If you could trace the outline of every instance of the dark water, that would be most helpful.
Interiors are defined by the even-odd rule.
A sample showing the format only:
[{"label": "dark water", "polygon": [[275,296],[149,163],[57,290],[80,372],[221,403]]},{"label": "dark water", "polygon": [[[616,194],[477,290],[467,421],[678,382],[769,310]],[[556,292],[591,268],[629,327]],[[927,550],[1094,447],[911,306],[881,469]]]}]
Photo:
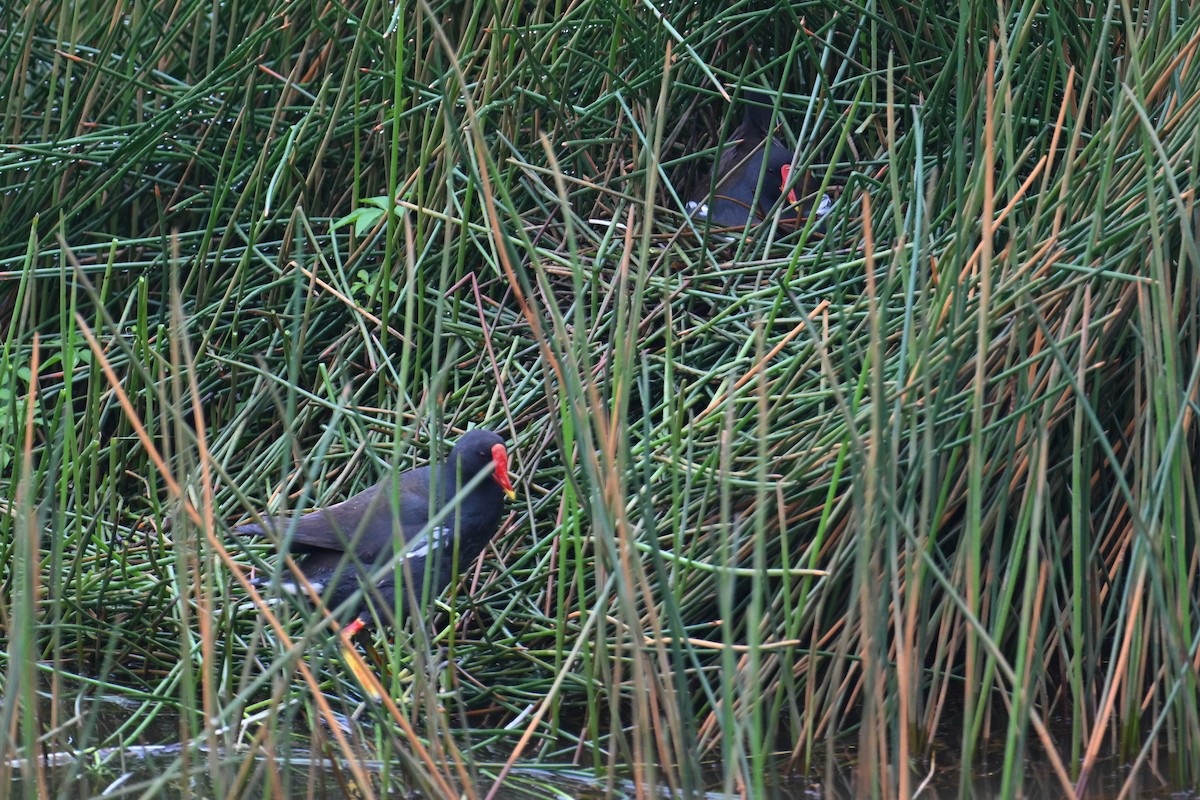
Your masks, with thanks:
[{"label": "dark water", "polygon": [[[313,751],[314,744],[300,731],[248,747],[244,736],[226,734],[226,743],[213,739],[186,747],[180,745],[181,716],[165,709],[144,725],[136,737],[143,744],[118,748],[73,749],[69,740],[44,747],[40,759],[11,758],[4,762],[7,791],[0,791],[0,797],[92,798],[97,797],[209,798],[224,797],[321,798],[363,798],[345,762]],[[673,797],[667,789],[643,791],[627,777],[599,775],[571,765],[524,764],[511,771],[497,797],[501,800],[572,798],[586,800],[597,798]],[[961,774],[953,769],[940,767],[935,763],[914,764],[913,788],[921,798],[989,800],[1000,796],[1002,773],[982,766],[969,778],[965,795],[960,793]],[[853,766],[835,765],[829,775],[775,777],[769,781],[764,800],[853,800],[867,795],[857,791]],[[403,781],[404,766],[365,759],[359,762],[370,777],[377,797],[442,800],[436,792]],[[104,741],[106,736],[127,726],[135,708],[122,699],[89,699],[90,741]],[[1037,800],[1063,798],[1063,788],[1047,765],[1027,762],[1020,796]],[[1147,769],[1126,797],[1136,799],[1188,800],[1200,797],[1196,791],[1171,787]],[[1129,770],[1110,762],[1092,777],[1088,799],[1115,800],[1129,777]],[[474,780],[479,797],[486,795],[503,764],[503,754],[497,753],[495,764],[476,763]],[[696,798],[743,797],[738,787],[727,793],[719,770],[714,770],[710,782]]]}]

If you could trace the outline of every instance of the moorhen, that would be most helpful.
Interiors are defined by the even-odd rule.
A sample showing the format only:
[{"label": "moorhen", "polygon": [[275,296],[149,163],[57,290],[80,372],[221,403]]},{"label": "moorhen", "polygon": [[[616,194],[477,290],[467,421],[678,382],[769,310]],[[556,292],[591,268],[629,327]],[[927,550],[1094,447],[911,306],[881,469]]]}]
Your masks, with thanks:
[{"label": "moorhen", "polygon": [[[323,598],[328,608],[335,609],[362,587],[363,599],[354,609],[355,619],[341,630],[342,648],[349,648],[351,639],[376,616],[391,623],[397,588],[393,557],[402,565],[401,607],[407,607],[409,597],[436,596],[449,582],[455,570],[455,555],[463,565],[475,560],[498,530],[505,496],[515,498],[508,472],[508,457],[502,438],[492,431],[479,429],[464,433],[442,463],[401,472],[337,504],[297,517],[274,517],[235,528],[236,534],[270,536],[286,543],[304,577]],[[293,574],[279,584],[285,592],[303,593]],[[491,477],[476,477],[487,471]],[[352,668],[357,661],[347,658]]]},{"label": "moorhen", "polygon": [[[716,225],[728,227],[745,226],[762,220],[765,214],[775,207],[789,182],[794,154],[771,131],[772,97],[760,91],[748,91],[743,120],[733,132],[734,143],[723,150],[715,165],[716,183],[713,189],[712,170],[700,181],[686,205],[687,213],[700,220],[708,218]],[[799,205],[820,184],[810,185],[810,174],[805,175],[789,185],[786,207]],[[835,192],[822,195],[808,210],[820,220],[831,211]],[[802,225],[807,217],[798,217],[796,222]],[[765,174],[763,170],[763,157],[768,159]],[[759,179],[763,180],[762,189],[758,190]],[[758,195],[757,207],[755,203],[756,190]]]}]

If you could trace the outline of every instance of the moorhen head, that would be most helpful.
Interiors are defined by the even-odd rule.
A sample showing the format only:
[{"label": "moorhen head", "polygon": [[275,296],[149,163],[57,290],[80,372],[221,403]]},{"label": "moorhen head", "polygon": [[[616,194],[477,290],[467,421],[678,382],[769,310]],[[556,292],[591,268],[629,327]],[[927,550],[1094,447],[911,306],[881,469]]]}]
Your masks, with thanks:
[{"label": "moorhen head", "polygon": [[[502,438],[490,430],[470,430],[459,439],[443,462],[398,473],[339,503],[301,516],[274,517],[235,528],[236,534],[268,536],[286,545],[302,575],[323,598],[327,607],[335,610],[362,588],[362,601],[353,607],[354,620],[341,631],[344,645],[375,616],[392,623],[397,591],[403,608],[411,608],[410,598],[435,597],[450,583],[456,564],[467,565],[477,558],[498,530],[505,496],[515,498],[508,472],[508,456]],[[287,592],[302,592],[295,575],[288,575],[279,585]],[[401,585],[397,587],[395,563],[400,563]]]},{"label": "moorhen head", "polygon": [[810,204],[806,215],[795,217],[794,222],[801,226],[810,214],[821,220],[831,210],[834,198],[832,192],[815,199],[808,197],[820,186],[807,172],[797,180],[791,180],[792,163],[800,159],[771,131],[772,97],[760,91],[746,92],[744,117],[731,136],[734,142],[723,150],[715,165],[697,185],[686,205],[686,211],[696,219],[710,219],[715,225],[729,227],[744,226],[761,221],[787,190],[787,201],[781,205],[795,216],[801,213],[801,203]]}]

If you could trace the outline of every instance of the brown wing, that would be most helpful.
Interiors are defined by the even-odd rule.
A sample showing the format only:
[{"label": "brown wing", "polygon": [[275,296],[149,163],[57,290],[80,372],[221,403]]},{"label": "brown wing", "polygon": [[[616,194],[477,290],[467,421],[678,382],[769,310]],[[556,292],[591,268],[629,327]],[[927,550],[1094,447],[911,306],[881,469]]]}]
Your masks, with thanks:
[{"label": "brown wing", "polygon": [[373,562],[386,549],[389,553],[398,527],[405,540],[422,529],[428,519],[429,499],[429,469],[425,467],[402,473],[394,481],[386,479],[340,503],[296,517],[292,516],[273,517],[264,521],[264,525],[250,524],[235,528],[236,533],[247,535],[289,537],[292,552],[318,549],[355,552],[364,562]]}]

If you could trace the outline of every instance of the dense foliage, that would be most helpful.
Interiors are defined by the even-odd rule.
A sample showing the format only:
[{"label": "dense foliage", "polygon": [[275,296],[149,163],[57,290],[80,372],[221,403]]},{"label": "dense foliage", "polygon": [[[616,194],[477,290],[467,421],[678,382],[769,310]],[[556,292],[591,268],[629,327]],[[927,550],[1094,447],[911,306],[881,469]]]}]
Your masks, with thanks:
[{"label": "dense foliage", "polygon": [[[368,793],[403,785],[484,795],[503,758],[628,770],[639,785],[763,795],[766,777],[789,766],[812,771],[856,744],[858,794],[911,796],[935,748],[968,770],[989,742],[1013,794],[1031,757],[1049,764],[1066,794],[1110,754],[1185,786],[1200,780],[1196,452],[1198,354],[1196,160],[1200,155],[1200,15],[1185,4],[581,3],[84,2],[0,6],[0,322],[7,334],[0,359],[2,765],[32,794],[86,777],[84,762],[47,779],[25,756],[146,742],[156,716],[177,713],[184,749],[138,793],[196,771],[222,793],[284,794],[298,778],[271,772],[298,720]],[[466,428],[487,425],[508,435],[520,492],[496,544],[423,619],[386,638],[376,667],[395,700],[347,720],[359,696],[319,611],[250,605],[245,576],[275,570],[269,550],[227,534],[249,512],[320,506],[440,453]],[[842,189],[823,231],[767,223],[728,237],[681,213],[739,116],[745,86],[768,90],[781,133],[823,186]],[[81,695],[138,702],[111,731]],[[635,792],[610,774],[608,792]]]}]

